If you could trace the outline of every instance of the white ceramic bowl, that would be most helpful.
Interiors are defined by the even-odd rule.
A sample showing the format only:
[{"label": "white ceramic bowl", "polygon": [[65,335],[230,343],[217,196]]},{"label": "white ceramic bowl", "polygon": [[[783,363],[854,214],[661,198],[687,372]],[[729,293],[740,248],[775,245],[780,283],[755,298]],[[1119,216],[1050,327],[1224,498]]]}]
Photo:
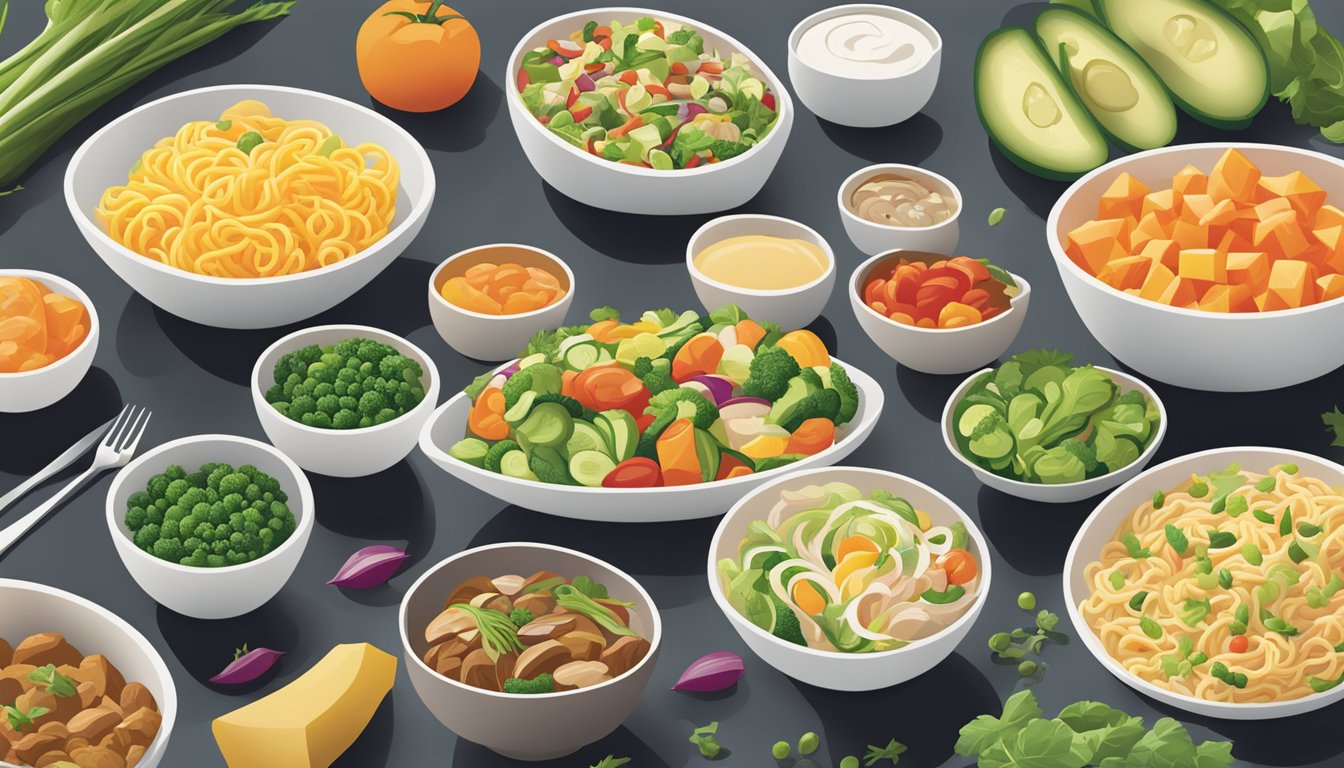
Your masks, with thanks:
[{"label": "white ceramic bowl", "polygon": [[[781,217],[755,214],[738,214],[713,219],[697,230],[688,242],[686,264],[696,293],[702,304],[710,311],[731,303],[739,306],[751,317],[767,318],[787,328],[804,328],[820,316],[832,292],[836,278],[835,254],[826,239],[813,229],[801,223]],[[700,271],[694,263],[695,256],[711,245],[727,238],[760,235],[802,240],[814,244],[822,250],[828,262],[826,271],[819,277],[803,285],[792,288],[771,290],[757,290],[740,287],[713,280]]]},{"label": "white ceramic bowl", "polygon": [[[513,359],[537,332],[561,326],[572,303],[575,290],[575,276],[567,264],[550,252],[532,246],[513,244],[490,244],[464,250],[448,258],[431,275],[428,288],[430,314],[435,328],[444,341],[460,354],[473,359],[491,361]],[[489,315],[462,308],[446,300],[441,293],[442,287],[450,278],[460,276],[470,267],[486,262],[498,263],[507,260],[525,266],[542,268],[556,276],[566,293],[555,303],[531,312],[508,315]]]},{"label": "white ceramic bowl", "polygon": [[[648,683],[661,650],[662,626],[660,615],[650,596],[633,578],[609,564],[580,552],[544,544],[502,543],[462,551],[433,566],[411,586],[401,604],[398,620],[406,668],[417,694],[435,717],[457,735],[514,760],[536,761],[563,757],[610,734],[631,714]],[[589,688],[546,694],[512,695],[478,689],[440,675],[424,663],[424,628],[442,610],[450,590],[469,577],[484,575],[491,577],[511,573],[525,576],[544,569],[571,578],[587,576],[609,588],[611,597],[631,602],[631,627],[650,642],[650,651],[635,667],[619,677]]]},{"label": "white ceramic bowl", "polygon": [[[782,82],[759,57],[730,36],[704,23],[671,13],[635,7],[601,7],[561,15],[540,24],[522,38],[509,59],[504,79],[509,116],[525,155],[545,182],[570,198],[593,207],[625,213],[660,215],[700,214],[734,208],[753,198],[763,187],[779,159],[792,127],[795,107]],[[547,39],[565,39],[592,19],[603,25],[613,20],[632,23],[646,15],[691,26],[704,38],[707,50],[718,49],[725,58],[735,52],[745,56],[776,97],[778,120],[767,136],[748,151],[732,159],[685,170],[663,171],[611,162],[575,148],[541,124],[524,108],[515,84],[522,55],[533,49],[545,46]]]},{"label": "white ceramic bowl", "polygon": [[[953,255],[959,240],[959,219],[964,209],[964,200],[958,188],[948,179],[936,173],[912,165],[886,163],[867,166],[855,172],[844,181],[838,190],[837,201],[843,225],[854,246],[871,257],[894,250],[911,250]],[[865,182],[880,174],[894,174],[917,181],[932,191],[956,200],[956,209],[946,221],[927,227],[903,227],[878,224],[860,217],[850,209],[849,201],[855,190]]]},{"label": "white ceramic bowl", "polygon": [[[435,178],[427,153],[412,136],[394,122],[365,107],[326,94],[273,85],[225,85],[187,91],[148,103],[122,115],[92,135],[74,154],[65,177],[65,198],[75,223],[95,252],[116,274],[150,302],[175,315],[205,325],[224,328],[266,328],[297,322],[333,307],[363,287],[393,261],[415,237],[427,217],[434,196]],[[388,236],[363,251],[332,266],[292,275],[252,279],[230,279],[199,275],[169,266],[136,253],[111,239],[93,214],[106,188],[126,183],[128,170],[143,152],[190,121],[215,120],[224,109],[247,98],[263,101],[281,118],[318,120],[351,142],[377,142],[399,161],[401,175],[395,216]]]},{"label": "white ceramic bowl", "polygon": [[[118,555],[134,580],[153,600],[180,614],[201,619],[219,619],[237,617],[261,607],[280,591],[296,568],[311,535],[315,520],[313,495],[306,476],[293,461],[270,445],[242,437],[213,434],[182,438],[150,449],[118,472],[109,488],[106,505],[107,524]],[[124,521],[129,495],[145,489],[150,478],[176,463],[190,471],[211,462],[240,466],[250,464],[277,480],[288,497],[287,505],[296,517],[297,528],[281,545],[268,554],[246,564],[216,568],[190,567],[162,560],[136,546]]]},{"label": "white ceramic bowl", "polygon": [[[466,421],[471,403],[465,393],[459,393],[437,409],[421,433],[420,446],[429,458],[452,476],[508,504],[562,517],[606,522],[651,523],[704,518],[721,515],[745,493],[775,477],[778,470],[701,484],[669,487],[621,489],[557,485],[513,478],[470,465],[448,455],[447,450],[466,434]],[[841,461],[860,446],[876,426],[885,399],[881,384],[855,367],[846,365],[849,375],[860,392],[859,407],[855,418],[837,431],[837,443],[830,448],[788,466],[792,469],[827,466]]]},{"label": "white ceramic bowl", "polygon": [[[924,19],[909,11],[885,5],[869,4],[850,4],[835,6],[812,14],[795,26],[788,39],[788,68],[791,82],[803,104],[817,116],[838,124],[856,127],[876,127],[893,125],[911,118],[927,104],[937,85],[941,64],[942,40],[936,29]],[[800,57],[798,47],[802,35],[816,24],[837,17],[852,14],[874,14],[895,19],[908,25],[927,38],[934,45],[931,58],[913,71],[885,76],[848,76],[820,68]]]},{"label": "white ceramic bowl", "polygon": [[1173,488],[1189,480],[1191,475],[1220,471],[1234,463],[1249,471],[1259,471],[1284,462],[1296,463],[1303,475],[1312,475],[1337,487],[1344,486],[1344,466],[1310,454],[1286,449],[1262,447],[1226,447],[1190,454],[1160,464],[1131,479],[1104,499],[1081,526],[1067,554],[1063,574],[1064,597],[1069,618],[1080,638],[1097,661],[1122,682],[1139,692],[1170,706],[1198,715],[1231,720],[1261,720],[1298,715],[1325,707],[1344,699],[1344,686],[1300,698],[1261,703],[1238,703],[1209,701],[1168,690],[1132,675],[1108,653],[1080,614],[1078,605],[1091,594],[1084,570],[1096,560],[1104,544],[1110,540],[1127,517],[1144,502],[1150,503],[1155,490]]},{"label": "white ceramic bowl", "polygon": [[[306,471],[336,477],[360,477],[383,471],[401,461],[414,449],[421,429],[437,404],[440,378],[432,359],[409,341],[381,329],[357,325],[327,325],[300,330],[281,338],[264,351],[254,366],[251,379],[251,392],[255,410],[264,432],[272,443]],[[388,345],[422,365],[425,397],[414,409],[389,422],[362,429],[342,430],[311,427],[282,415],[265,400],[265,393],[274,383],[273,370],[283,355],[311,344],[326,346],[353,337],[365,338]]]},{"label": "white ceramic bowl", "polygon": [[980,482],[1003,493],[1031,501],[1051,503],[1069,503],[1084,500],[1111,489],[1139,474],[1156,453],[1167,432],[1168,415],[1163,402],[1152,387],[1142,380],[1119,371],[1097,366],[1098,370],[1105,372],[1118,384],[1121,393],[1139,389],[1157,406],[1160,418],[1156,433],[1147,447],[1133,463],[1114,472],[1098,477],[1072,483],[1052,484],[1028,483],[999,476],[980,467],[962,455],[955,438],[953,416],[956,407],[977,378],[992,369],[984,369],[972,374],[956,389],[948,400],[942,415],[942,428],[945,445],[954,458],[969,469]]},{"label": "white ceramic bowl", "polygon": [[45,367],[32,371],[16,373],[0,373],[0,412],[14,413],[34,411],[54,404],[72,392],[80,383],[90,368],[96,353],[100,331],[99,319],[93,302],[85,292],[68,280],[46,272],[18,269],[2,269],[0,276],[23,277],[43,284],[50,290],[80,301],[87,309],[90,320],[89,332],[84,341],[68,355]]},{"label": "white ceramic bowl", "polygon": [[[992,582],[989,549],[975,522],[950,500],[930,486],[903,475],[876,469],[849,467],[836,467],[790,472],[745,494],[722,519],[710,545],[708,561],[709,588],[715,601],[750,649],[769,665],[791,677],[817,687],[841,691],[868,691],[897,685],[925,673],[945,659],[968,634],[984,606]],[[930,515],[935,524],[950,524],[959,520],[966,526],[971,540],[971,550],[979,564],[981,579],[977,596],[965,613],[944,629],[896,650],[872,653],[854,654],[814,649],[781,640],[752,623],[727,601],[717,566],[722,559],[735,559],[750,522],[764,520],[782,492],[830,482],[846,482],[866,493],[881,489],[894,493]]]},{"label": "white ceramic bowl", "polygon": [[25,581],[0,579],[0,635],[14,645],[27,636],[43,632],[58,632],[85,655],[101,654],[107,658],[129,682],[139,682],[152,693],[163,720],[157,735],[138,764],[138,768],[154,768],[161,763],[175,724],[178,703],[175,685],[167,666],[157,651],[140,632],[120,617],[87,599],[53,587]]},{"label": "white ceramic bowl", "polygon": [[[1128,172],[1154,189],[1170,188],[1171,177],[1189,163],[1208,173],[1228,148],[1238,149],[1268,176],[1302,171],[1330,194],[1328,202],[1344,206],[1344,160],[1303,149],[1263,144],[1211,143],[1175,146],[1130,155],[1098,168],[1075,182],[1056,202],[1047,221],[1047,239],[1066,290],[1085,326],[1113,356],[1149,377],[1174,385],[1200,390],[1238,392],[1276,389],[1314,379],[1344,364],[1344,338],[1336,330],[1344,324],[1344,298],[1296,309],[1271,312],[1223,314],[1173,307],[1141,299],[1104,284],[1073,263],[1063,249],[1066,234],[1096,216],[1100,196],[1120,172]],[[1245,351],[1258,350],[1255,365],[1245,365]]]},{"label": "white ceramic bowl", "polygon": [[850,303],[860,325],[871,340],[889,356],[901,364],[918,371],[933,374],[965,373],[996,360],[1012,345],[1025,319],[1031,296],[1031,286],[1023,277],[1010,273],[1017,284],[1019,293],[1011,298],[1008,309],[986,321],[969,326],[948,329],[924,328],[896,322],[867,306],[862,296],[864,286],[881,261],[900,257],[900,251],[872,257],[859,266],[851,275],[849,290]]}]

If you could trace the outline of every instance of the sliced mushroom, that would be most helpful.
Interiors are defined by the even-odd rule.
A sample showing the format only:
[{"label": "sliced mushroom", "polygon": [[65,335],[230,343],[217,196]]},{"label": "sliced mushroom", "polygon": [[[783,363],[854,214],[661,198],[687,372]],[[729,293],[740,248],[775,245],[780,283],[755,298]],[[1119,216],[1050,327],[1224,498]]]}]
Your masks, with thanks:
[{"label": "sliced mushroom", "polygon": [[521,627],[518,632],[519,640],[525,645],[532,645],[553,639],[577,628],[575,616],[571,614],[558,615],[554,614],[549,614],[537,618]]},{"label": "sliced mushroom", "polygon": [[498,686],[498,690],[502,690],[504,682],[511,677],[517,677],[516,668],[519,655],[515,653],[507,653],[500,656],[496,661],[495,666],[496,682]]},{"label": "sliced mushroom", "polygon": [[125,758],[127,768],[134,768],[140,762],[148,748],[137,745],[132,745]]},{"label": "sliced mushroom", "polygon": [[600,661],[607,665],[610,673],[613,677],[621,675],[633,668],[646,656],[651,647],[649,642],[641,637],[623,636],[607,647],[600,657]]},{"label": "sliced mushroom", "polygon": [[611,679],[607,666],[599,661],[572,661],[557,668],[552,674],[557,690],[565,690],[589,687]]},{"label": "sliced mushroom", "polygon": [[158,712],[158,706],[152,694],[142,683],[130,683],[124,687],[119,698],[119,703],[123,711],[133,712],[147,707]]},{"label": "sliced mushroom", "polygon": [[68,721],[69,736],[83,738],[93,742],[98,741],[121,722],[121,714],[112,710],[103,708],[102,706],[81,711]]},{"label": "sliced mushroom", "polygon": [[493,691],[499,691],[501,687],[496,675],[496,666],[484,649],[477,649],[470,652],[462,661],[460,672],[460,681],[471,686]]},{"label": "sliced mushroom", "polygon": [[443,611],[430,622],[425,631],[425,640],[432,645],[451,639],[463,633],[477,629],[476,620],[470,613],[459,608],[448,608]]},{"label": "sliced mushroom", "polygon": [[38,730],[39,733],[45,733],[55,735],[63,742],[69,738],[70,734],[66,723],[59,721],[51,721],[43,724]]},{"label": "sliced mushroom", "polygon": [[88,681],[94,683],[97,696],[107,695],[115,698],[119,698],[126,683],[120,672],[111,663],[104,655],[93,655],[84,658],[75,669],[69,672],[68,676],[78,682]]},{"label": "sliced mushroom", "polygon": [[523,591],[527,592],[532,586],[541,582],[557,579],[563,579],[560,575],[550,571],[543,570],[535,573],[528,577],[524,582]]},{"label": "sliced mushroom", "polygon": [[492,579],[492,584],[495,591],[511,599],[516,598],[521,592],[524,586],[525,580],[522,576],[514,574],[509,574]]},{"label": "sliced mushroom", "polygon": [[123,757],[113,750],[100,745],[84,747],[71,753],[71,756],[80,768],[125,768],[126,763]]},{"label": "sliced mushroom", "polygon": [[64,741],[53,734],[34,732],[25,735],[12,744],[12,749],[21,763],[30,765],[47,752],[59,749]]},{"label": "sliced mushroom", "polygon": [[59,705],[57,698],[45,688],[33,687],[15,699],[14,707],[28,713],[36,707],[41,707],[47,711],[41,718],[35,719],[35,723],[43,718],[50,719],[56,719],[55,712]]},{"label": "sliced mushroom", "polygon": [[0,637],[0,669],[9,666],[12,662],[13,652],[13,648],[4,638]]},{"label": "sliced mushroom", "polygon": [[574,660],[583,660],[587,661],[598,660],[606,645],[606,640],[602,634],[582,631],[572,631],[559,637],[558,641],[566,647]]},{"label": "sliced mushroom", "polygon": [[547,640],[530,647],[523,651],[519,656],[512,676],[526,680],[531,680],[542,674],[553,673],[556,669],[572,660],[570,652],[566,646],[557,640]]},{"label": "sliced mushroom", "polygon": [[475,607],[500,611],[508,614],[513,608],[512,601],[507,597],[496,592],[486,592],[478,595],[471,600],[470,604]]},{"label": "sliced mushroom", "polygon": [[90,742],[85,739],[77,737],[71,737],[66,740],[64,750],[68,754],[72,753],[77,749],[90,746]]},{"label": "sliced mushroom", "polygon": [[[11,677],[0,676],[0,702],[11,702],[24,692],[24,686],[18,679]],[[0,743],[0,747],[4,746]]]},{"label": "sliced mushroom", "polygon": [[26,638],[13,650],[11,664],[31,664],[38,667],[50,664],[58,666],[69,664],[77,667],[84,658],[61,634],[49,632],[32,635]]},{"label": "sliced mushroom", "polygon": [[468,603],[479,594],[496,591],[494,586],[489,578],[482,576],[475,576],[459,584],[445,602],[445,608],[461,603]]},{"label": "sliced mushroom", "polygon": [[34,763],[34,768],[49,768],[52,766],[60,766],[61,763],[70,764],[70,756],[63,750],[58,749],[47,752],[38,758]]},{"label": "sliced mushroom", "polygon": [[107,696],[105,696],[98,700],[96,706],[114,712],[119,718],[124,716],[126,713],[120,706],[119,702]]},{"label": "sliced mushroom", "polygon": [[80,703],[80,710],[94,706],[100,697],[97,695],[95,683],[85,681],[77,684],[77,692],[76,697]]},{"label": "sliced mushroom", "polygon": [[527,610],[535,616],[540,616],[550,613],[555,607],[554,598],[548,593],[532,593],[519,596],[514,600],[514,608],[522,610]]},{"label": "sliced mushroom", "polygon": [[132,745],[138,745],[146,747],[152,742],[157,733],[162,722],[162,715],[155,710],[145,707],[127,715],[123,721],[114,728],[119,731],[125,731]]},{"label": "sliced mushroom", "polygon": [[99,743],[99,746],[110,750],[119,756],[124,756],[132,744],[131,743],[129,734],[123,731],[114,730],[104,736]]}]

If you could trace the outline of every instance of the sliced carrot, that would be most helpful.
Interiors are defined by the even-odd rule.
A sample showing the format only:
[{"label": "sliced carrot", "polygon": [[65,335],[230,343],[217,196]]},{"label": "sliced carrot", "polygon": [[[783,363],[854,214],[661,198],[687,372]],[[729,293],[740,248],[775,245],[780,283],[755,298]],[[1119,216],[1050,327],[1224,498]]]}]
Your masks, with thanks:
[{"label": "sliced carrot", "polygon": [[478,396],[469,413],[468,420],[468,429],[476,436],[486,440],[497,441],[508,437],[509,427],[503,418],[505,407],[505,396],[500,388],[487,388]]},{"label": "sliced carrot", "polygon": [[754,469],[744,465],[738,465],[740,466],[733,467],[727,474],[724,479],[732,479],[753,474],[754,474]]},{"label": "sliced carrot", "polygon": [[614,139],[623,137],[631,131],[644,125],[644,119],[639,115],[635,115],[621,125],[608,131],[607,138]]},{"label": "sliced carrot", "polygon": [[702,482],[701,470],[695,448],[694,429],[692,422],[688,419],[678,419],[666,428],[656,441],[656,450],[665,486],[671,486],[695,484]]},{"label": "sliced carrot", "polygon": [[800,366],[806,367],[829,366],[831,361],[825,345],[815,333],[805,329],[799,329],[783,335],[776,345],[793,356]]},{"label": "sliced carrot", "polygon": [[714,334],[705,333],[696,335],[686,342],[677,352],[672,362],[671,373],[673,380],[679,383],[687,381],[697,376],[715,373],[725,351],[723,346]]},{"label": "sliced carrot", "polygon": [[596,411],[625,408],[638,399],[647,397],[648,391],[641,381],[631,372],[617,365],[601,365],[588,368],[578,374],[573,383],[574,397],[587,407]]},{"label": "sliced carrot", "polygon": [[831,447],[835,441],[835,425],[830,419],[822,418],[813,418],[803,421],[791,435],[784,453],[793,454],[813,455]]},{"label": "sliced carrot", "polygon": [[595,322],[589,326],[586,332],[600,343],[611,343],[617,339],[611,334],[620,324],[617,320],[608,319]]}]

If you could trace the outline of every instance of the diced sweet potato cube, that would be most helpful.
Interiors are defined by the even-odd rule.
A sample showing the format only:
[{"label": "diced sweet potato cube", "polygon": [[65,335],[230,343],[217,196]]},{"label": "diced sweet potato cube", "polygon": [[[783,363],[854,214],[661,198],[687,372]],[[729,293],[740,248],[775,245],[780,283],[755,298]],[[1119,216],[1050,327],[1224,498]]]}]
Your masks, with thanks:
[{"label": "diced sweet potato cube", "polygon": [[1153,263],[1150,259],[1140,256],[1127,256],[1109,262],[1098,275],[1099,279],[1115,288],[1122,290],[1134,288],[1140,288],[1143,284]]},{"label": "diced sweet potato cube", "polygon": [[1282,176],[1274,177],[1261,177],[1258,183],[1258,193],[1267,193],[1287,201],[1304,217],[1309,219],[1325,203],[1328,193],[1300,170]]},{"label": "diced sweet potato cube", "polygon": [[1208,190],[1208,177],[1197,168],[1191,165],[1187,165],[1173,177],[1173,191],[1178,198],[1194,194],[1206,194]]},{"label": "diced sweet potato cube", "polygon": [[1316,279],[1317,275],[1315,266],[1306,261],[1283,259],[1274,262],[1271,267],[1268,286],[1268,293],[1265,309],[1269,311],[1302,307],[1315,302]]},{"label": "diced sweet potato cube", "polygon": [[1321,259],[1321,263],[1331,272],[1344,273],[1344,225],[1314,230],[1311,235],[1324,249],[1324,254]]},{"label": "diced sweet potato cube", "polygon": [[1198,223],[1203,226],[1214,227],[1227,227],[1232,223],[1238,212],[1235,204],[1231,199],[1218,202],[1198,219]]},{"label": "diced sweet potato cube", "polygon": [[1242,236],[1232,229],[1226,229],[1213,247],[1225,253],[1254,251],[1254,247],[1250,239]]},{"label": "diced sweet potato cube", "polygon": [[1209,228],[1195,222],[1180,218],[1174,223],[1171,234],[1171,239],[1175,240],[1180,247],[1187,249],[1210,248]]},{"label": "diced sweet potato cube", "polygon": [[1254,210],[1257,221],[1264,221],[1282,213],[1294,211],[1292,204],[1288,199],[1281,197],[1275,197],[1254,206]]},{"label": "diced sweet potato cube", "polygon": [[1255,226],[1260,222],[1255,207],[1245,207],[1236,211],[1231,221],[1224,226],[1226,230],[1234,233],[1240,238],[1249,244],[1253,238]]},{"label": "diced sweet potato cube", "polygon": [[1128,255],[1128,251],[1122,241],[1124,222],[1117,220],[1089,221],[1069,233],[1066,239],[1066,252],[1075,263],[1090,274],[1097,275],[1108,262]]},{"label": "diced sweet potato cube", "polygon": [[1208,179],[1208,194],[1216,200],[1231,199],[1237,201],[1253,201],[1257,185],[1261,177],[1261,172],[1245,155],[1235,149],[1228,149],[1215,166]]},{"label": "diced sweet potato cube", "polygon": [[1176,277],[1163,292],[1158,301],[1172,306],[1190,308],[1197,307],[1198,297],[1196,287],[1192,281]]},{"label": "diced sweet potato cube", "polygon": [[1189,221],[1198,222],[1210,211],[1214,208],[1216,201],[1208,194],[1193,194],[1184,197],[1180,203],[1180,217]]},{"label": "diced sweet potato cube", "polygon": [[1160,219],[1157,213],[1148,213],[1141,219],[1130,233],[1129,242],[1129,248],[1132,252],[1141,250],[1149,241],[1157,239],[1168,239],[1169,229]]},{"label": "diced sweet potato cube", "polygon": [[1316,281],[1319,302],[1330,301],[1337,298],[1344,297],[1344,275],[1338,274],[1331,274],[1318,277]]},{"label": "diced sweet potato cube", "polygon": [[1327,204],[1320,207],[1315,216],[1313,223],[1313,228],[1318,229],[1325,229],[1336,226],[1344,226],[1344,211],[1332,205]]},{"label": "diced sweet potato cube", "polygon": [[1199,308],[1203,311],[1228,313],[1254,311],[1256,307],[1251,289],[1244,285],[1212,285],[1199,300]]},{"label": "diced sweet potato cube", "polygon": [[1098,209],[1099,217],[1105,219],[1122,219],[1128,217],[1138,218],[1141,214],[1143,199],[1151,191],[1144,183],[1128,173],[1121,173],[1100,198]]},{"label": "diced sweet potato cube", "polygon": [[1150,193],[1144,197],[1140,211],[1140,220],[1150,214],[1155,214],[1161,222],[1165,224],[1175,218],[1178,212],[1176,202],[1175,191],[1170,189]]},{"label": "diced sweet potato cube", "polygon": [[1176,279],[1175,272],[1163,265],[1155,263],[1151,268],[1139,294],[1141,298],[1151,301],[1160,301],[1167,289]]},{"label": "diced sweet potato cube", "polygon": [[1276,214],[1270,218],[1262,221],[1256,226],[1252,242],[1255,248],[1266,250],[1272,259],[1296,259],[1307,251],[1311,244],[1298,222],[1296,214],[1292,210]]},{"label": "diced sweet potato cube", "polygon": [[1227,267],[1227,254],[1213,249],[1186,249],[1180,251],[1177,275],[1183,279],[1213,283],[1226,283],[1228,278]]},{"label": "diced sweet potato cube", "polygon": [[1171,239],[1154,239],[1147,242],[1143,247],[1139,255],[1174,271],[1179,268],[1179,246]]},{"label": "diced sweet potato cube", "polygon": [[1246,285],[1253,294],[1258,294],[1267,289],[1270,270],[1270,263],[1267,255],[1262,252],[1232,252],[1227,254],[1227,283],[1234,285]]}]

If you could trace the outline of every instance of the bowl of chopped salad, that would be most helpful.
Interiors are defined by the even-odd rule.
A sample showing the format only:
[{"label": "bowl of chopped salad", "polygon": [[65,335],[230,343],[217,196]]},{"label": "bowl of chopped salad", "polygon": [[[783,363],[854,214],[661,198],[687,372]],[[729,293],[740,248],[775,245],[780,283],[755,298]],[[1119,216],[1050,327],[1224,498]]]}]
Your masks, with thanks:
[{"label": "bowl of chopped salad", "polygon": [[786,332],[770,321],[753,319],[731,304],[707,314],[654,309],[626,323],[612,307],[593,311],[591,324],[565,327],[536,336],[520,359],[484,374],[435,412],[420,434],[420,448],[446,472],[510,504],[562,517],[613,522],[662,522],[720,515],[746,492],[783,467],[829,466],[851,454],[874,429],[883,404],[882,386],[866,374],[831,357],[822,341],[806,329]]},{"label": "bowl of chopped salad", "polygon": [[779,78],[742,44],[714,28],[677,15],[636,8],[598,8],[559,16],[543,23],[524,36],[510,58],[505,80],[510,86],[509,113],[524,153],[545,181],[570,198],[594,207],[629,213],[675,215],[714,212],[742,205],[760,190],[781,156],[793,122],[793,105]]}]

